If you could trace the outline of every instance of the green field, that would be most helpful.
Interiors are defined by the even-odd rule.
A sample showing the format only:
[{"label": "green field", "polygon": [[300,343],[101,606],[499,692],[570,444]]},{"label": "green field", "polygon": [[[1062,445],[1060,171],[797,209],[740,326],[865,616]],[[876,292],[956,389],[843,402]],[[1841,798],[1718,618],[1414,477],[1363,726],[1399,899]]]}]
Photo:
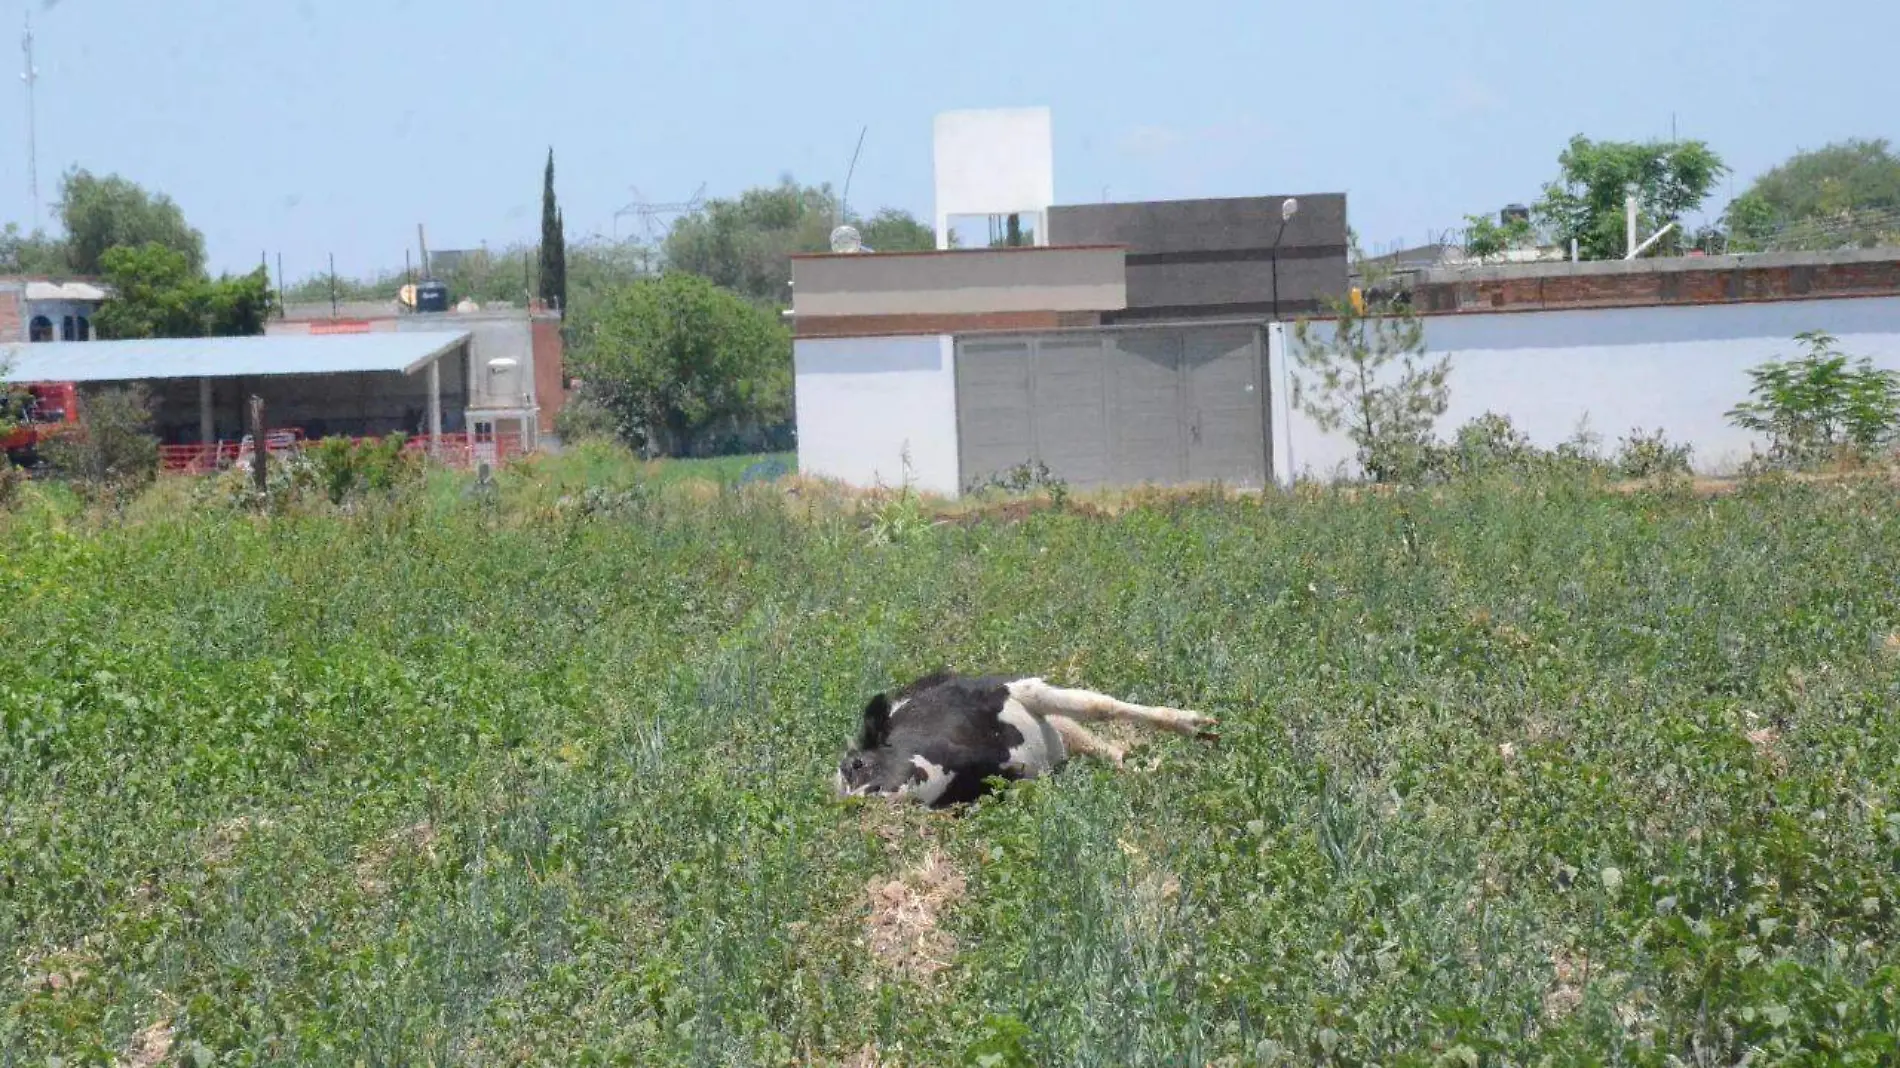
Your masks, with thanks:
[{"label": "green field", "polygon": [[[114,517],[37,487],[0,525],[1,710],[0,1063],[351,1064],[907,1065],[1895,1063],[1900,1012],[1900,724],[1900,492],[1891,484],[1761,485],[1712,501],[1681,492],[1612,493],[1574,481],[1455,485],[1439,494],[1137,498],[1112,517],[1064,511],[898,525],[813,490],[677,479],[581,450],[501,472],[491,495],[439,478],[426,491],[259,517],[164,486]],[[1221,717],[1220,744],[1158,736],[1118,774],[1086,761],[958,817],[833,802],[828,778],[869,694],[939,665],[1025,672]]]}]

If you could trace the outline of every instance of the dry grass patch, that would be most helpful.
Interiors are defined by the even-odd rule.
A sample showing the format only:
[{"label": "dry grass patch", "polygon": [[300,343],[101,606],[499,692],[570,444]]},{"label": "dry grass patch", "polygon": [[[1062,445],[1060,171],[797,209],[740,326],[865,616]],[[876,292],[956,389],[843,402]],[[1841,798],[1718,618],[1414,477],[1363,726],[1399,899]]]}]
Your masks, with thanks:
[{"label": "dry grass patch", "polygon": [[1547,1022],[1561,1020],[1574,1012],[1582,1004],[1588,969],[1588,960],[1562,946],[1553,948],[1552,955],[1554,982],[1546,992],[1543,1001],[1543,1013]]},{"label": "dry grass patch", "polygon": [[954,937],[939,926],[948,907],[962,895],[967,885],[965,877],[934,844],[921,861],[896,878],[873,880],[867,888],[869,911],[865,928],[865,941],[884,971],[916,982],[926,981],[950,965],[957,949]]},{"label": "dry grass patch", "polygon": [[366,894],[379,895],[388,889],[386,874],[388,867],[400,852],[421,853],[430,863],[435,860],[434,845],[437,839],[437,833],[431,821],[426,819],[389,833],[360,850],[355,870],[357,887]]},{"label": "dry grass patch", "polygon": [[166,1018],[160,1018],[135,1034],[129,1044],[124,1056],[114,1062],[121,1068],[151,1068],[164,1062],[171,1052],[174,1040],[174,1033],[170,1020]]}]

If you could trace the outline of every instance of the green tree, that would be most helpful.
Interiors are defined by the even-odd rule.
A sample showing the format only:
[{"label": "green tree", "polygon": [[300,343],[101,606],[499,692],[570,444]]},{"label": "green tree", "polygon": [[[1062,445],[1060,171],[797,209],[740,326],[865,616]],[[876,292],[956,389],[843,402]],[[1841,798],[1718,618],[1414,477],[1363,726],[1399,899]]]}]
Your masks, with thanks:
[{"label": "green tree", "polygon": [[151,194],[118,174],[99,178],[82,169],[73,169],[63,177],[59,209],[66,233],[67,266],[83,276],[101,273],[105,253],[113,247],[158,244],[182,255],[191,271],[202,271],[206,256],[202,234],[188,225],[179,207],[166,194]]},{"label": "green tree", "polygon": [[[1302,373],[1294,378],[1292,402],[1327,433],[1343,429],[1356,446],[1360,467],[1375,481],[1386,482],[1416,478],[1432,442],[1433,425],[1448,407],[1449,356],[1431,364],[1425,360],[1423,327],[1408,305],[1389,296],[1331,300],[1334,320],[1331,331],[1321,336],[1306,317],[1295,322],[1293,356]],[[1366,264],[1354,239],[1351,254],[1365,273],[1363,293],[1379,293],[1384,274]]]},{"label": "green tree", "polygon": [[1468,256],[1483,261],[1499,255],[1508,250],[1527,247],[1535,242],[1536,236],[1533,226],[1527,219],[1515,218],[1502,225],[1490,215],[1468,215],[1464,250]]},{"label": "green tree", "polygon": [[95,320],[100,337],[107,339],[260,335],[276,301],[266,270],[261,266],[248,274],[211,280],[192,268],[183,254],[155,242],[135,247],[114,247],[102,256],[103,278],[113,295],[100,307]]},{"label": "green tree", "polygon": [[7,223],[0,231],[0,275],[17,275],[59,277],[70,273],[65,243],[40,231],[26,235],[15,223]]},{"label": "green tree", "polygon": [[[1579,135],[1573,138],[1559,157],[1560,179],[1546,185],[1541,199],[1533,207],[1534,214],[1558,242],[1567,246],[1574,238],[1583,259],[1621,259],[1626,253],[1625,197],[1634,191],[1638,202],[1639,239],[1701,207],[1718,179],[1730,170],[1720,157],[1702,141],[1596,142]],[[1678,251],[1686,242],[1679,226],[1654,246],[1664,253]]]},{"label": "green tree", "polygon": [[703,453],[717,435],[752,435],[785,422],[791,411],[791,353],[788,333],[772,314],[694,274],[671,270],[655,278],[642,279],[609,295],[574,330],[577,342],[568,359],[587,399],[609,410],[621,439],[651,455],[693,455]]},{"label": "green tree", "polygon": [[1730,204],[1724,216],[1733,247],[1746,250],[1853,247],[1869,247],[1900,242],[1900,160],[1885,139],[1850,139],[1797,154],[1757,178],[1745,192]]},{"label": "green tree", "polygon": [[567,307],[566,267],[565,263],[566,249],[563,218],[556,201],[554,185],[554,156],[550,147],[544,179],[541,241],[539,251],[539,297],[548,305],[565,311]]},{"label": "green tree", "polygon": [[908,213],[899,209],[886,208],[857,224],[865,246],[876,252],[905,252],[930,251],[935,249],[935,233],[932,227],[924,224]]},{"label": "green tree", "polygon": [[161,244],[150,243],[133,247],[112,247],[103,253],[100,267],[112,294],[95,315],[95,325],[102,339],[201,336],[204,314],[199,276],[184,254]]},{"label": "green tree", "polygon": [[694,273],[764,306],[784,306],[790,302],[790,255],[827,251],[835,217],[835,198],[829,186],[805,187],[786,175],[776,187],[748,189],[735,200],[710,200],[701,214],[680,220],[668,235],[663,250],[667,268]]}]

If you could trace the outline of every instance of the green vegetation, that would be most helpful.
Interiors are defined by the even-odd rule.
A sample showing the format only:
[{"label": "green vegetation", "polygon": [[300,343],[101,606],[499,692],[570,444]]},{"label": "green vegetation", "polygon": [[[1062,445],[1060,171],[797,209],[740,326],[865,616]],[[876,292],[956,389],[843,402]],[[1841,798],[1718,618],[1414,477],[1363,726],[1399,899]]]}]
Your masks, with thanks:
[{"label": "green vegetation", "polygon": [[[337,508],[316,492],[267,517],[211,503],[179,507],[186,482],[167,478],[114,520],[38,484],[0,524],[0,599],[9,609],[0,680],[0,923],[0,1049],[19,1062],[85,1064],[168,1051],[171,1063],[1016,1064],[1437,1064],[1890,1062],[1900,1021],[1899,816],[1900,494],[1890,482],[1762,483],[1723,498],[1594,492],[1575,480],[1457,480],[1427,492],[1307,491],[1252,500],[1146,495],[1112,518],[1070,508],[922,526],[875,546],[864,509],[814,484],[663,484],[623,452],[591,445],[500,470],[488,491],[437,479]],[[1220,746],[1157,738],[1119,774],[1086,761],[959,818],[833,803],[829,773],[869,691],[939,665],[1026,670],[1220,715]]]},{"label": "green vegetation", "polygon": [[149,389],[141,382],[128,385],[88,388],[80,398],[84,418],[78,430],[59,434],[41,444],[41,452],[55,475],[77,487],[83,495],[117,497],[143,488],[156,477],[159,464],[159,441],[153,433],[152,401]]},{"label": "green vegetation", "polygon": [[1409,305],[1379,291],[1382,276],[1366,264],[1354,240],[1351,255],[1366,273],[1364,297],[1329,300],[1333,322],[1315,331],[1312,320],[1302,317],[1294,325],[1293,358],[1299,369],[1293,383],[1292,402],[1324,432],[1344,431],[1357,448],[1358,464],[1375,482],[1416,478],[1430,449],[1434,424],[1449,404],[1450,356],[1427,363],[1423,326]]},{"label": "green vegetation", "polygon": [[1725,214],[1735,248],[1746,250],[1893,246],[1900,241],[1900,160],[1885,139],[1849,139],[1797,154],[1757,178],[1742,195],[1731,202]]},{"label": "green vegetation", "polygon": [[1900,373],[1877,368],[1866,355],[1854,360],[1836,348],[1836,339],[1824,332],[1808,331],[1795,337],[1808,351],[1800,358],[1767,362],[1750,370],[1752,399],[1737,405],[1727,414],[1735,425],[1769,436],[1768,463],[1799,468],[1816,466],[1843,459],[1861,462],[1876,459],[1893,447],[1900,432]]},{"label": "green vegetation", "polygon": [[735,452],[776,437],[787,437],[792,410],[792,363],[789,333],[776,316],[692,273],[669,272],[634,283],[608,296],[570,324],[577,341],[566,363],[582,384],[583,403],[604,412],[617,437],[650,455],[689,456]]},{"label": "green vegetation", "polygon": [[[1533,212],[1557,246],[1566,247],[1575,239],[1583,259],[1622,259],[1628,251],[1625,197],[1632,193],[1637,197],[1639,240],[1699,209],[1723,174],[1730,169],[1716,152],[1699,140],[1635,142],[1595,141],[1580,135],[1573,137],[1559,157],[1560,177],[1546,186],[1541,197],[1533,206]],[[1677,254],[1691,242],[1678,228],[1653,245],[1656,255]]]},{"label": "green vegetation", "polygon": [[261,334],[276,302],[266,270],[261,267],[245,275],[210,279],[181,253],[154,242],[136,246],[115,246],[106,250],[101,259],[102,278],[112,295],[99,309],[96,322],[101,339],[170,337],[245,336]]}]

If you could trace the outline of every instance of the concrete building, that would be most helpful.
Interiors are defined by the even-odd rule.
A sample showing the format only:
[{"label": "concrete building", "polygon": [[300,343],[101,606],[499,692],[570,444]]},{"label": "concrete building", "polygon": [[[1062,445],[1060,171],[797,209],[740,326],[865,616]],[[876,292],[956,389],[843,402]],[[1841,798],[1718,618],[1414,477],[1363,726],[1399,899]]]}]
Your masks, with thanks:
[{"label": "concrete building", "polygon": [[[1065,206],[1053,201],[1049,117],[1043,108],[939,115],[936,142],[938,252],[901,254],[849,253],[792,258],[796,412],[800,470],[860,486],[910,484],[949,496],[1025,462],[1040,461],[1076,488],[1145,482],[1221,481],[1258,487],[1271,478],[1264,323],[1317,306],[1346,290],[1345,196],[1301,194],[1289,218],[1286,196]],[[1024,248],[947,249],[947,227],[972,214],[1022,214],[1032,242]]]},{"label": "concrete building", "polygon": [[1269,320],[1321,313],[1321,300],[1347,292],[1346,202],[1343,194],[1296,196],[1292,218],[1280,217],[1285,198],[1279,196],[1057,206],[1049,210],[1049,240],[1057,246],[1107,244],[1126,247],[1127,307],[1103,318],[1112,323],[1175,321],[1251,316]]},{"label": "concrete building", "polygon": [[525,443],[553,431],[554,421],[568,397],[559,313],[540,308],[493,304],[479,309],[416,313],[393,300],[386,302],[351,302],[332,307],[329,303],[292,305],[265,327],[268,336],[465,332],[470,336],[466,403],[450,415],[450,431],[467,430],[480,434],[518,434]]},{"label": "concrete building", "polygon": [[90,341],[95,336],[91,320],[108,295],[101,288],[84,281],[56,282],[44,279],[0,278],[0,343],[21,342]]}]

